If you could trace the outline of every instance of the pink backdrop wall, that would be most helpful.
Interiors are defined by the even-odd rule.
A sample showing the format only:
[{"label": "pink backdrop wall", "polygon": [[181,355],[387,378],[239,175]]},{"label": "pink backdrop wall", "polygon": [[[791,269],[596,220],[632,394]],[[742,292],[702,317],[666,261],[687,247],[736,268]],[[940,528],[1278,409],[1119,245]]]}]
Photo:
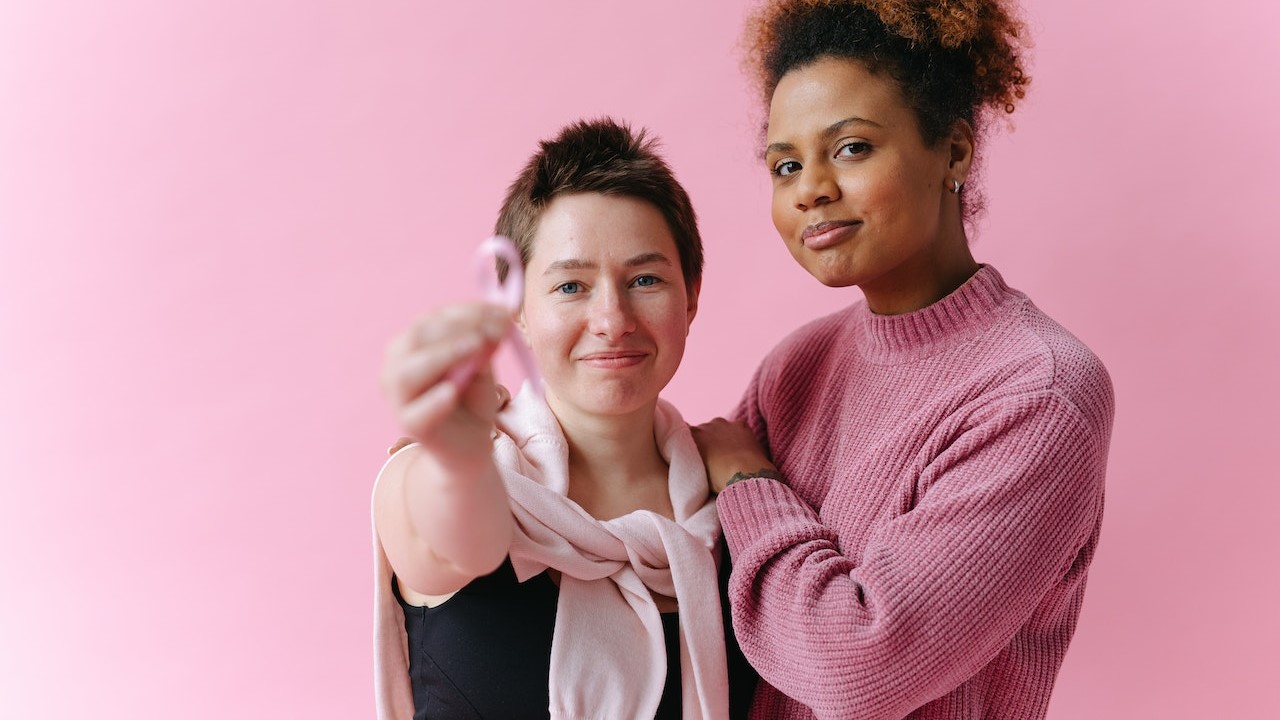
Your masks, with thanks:
[{"label": "pink backdrop wall", "polygon": [[[668,393],[695,422],[729,408],[763,351],[797,323],[854,300],[851,292],[820,289],[789,260],[768,222],[766,177],[755,161],[755,117],[733,50],[745,8],[740,2],[455,3],[221,0],[39,1],[0,4],[0,677],[0,717],[20,718],[368,717],[371,713],[368,491],[395,428],[375,387],[384,342],[420,310],[470,293],[467,252],[489,230],[502,190],[536,141],[574,117],[610,113],[657,130],[701,214],[710,265],[687,359]],[[1036,1],[1027,4],[1037,45],[1032,99],[988,149],[989,214],[974,242],[977,253],[1092,346],[1111,368],[1119,398],[1104,536],[1077,638],[1060,677],[1051,718],[1272,718],[1280,639],[1276,593],[1280,341],[1276,301],[1280,87],[1274,2]]]}]

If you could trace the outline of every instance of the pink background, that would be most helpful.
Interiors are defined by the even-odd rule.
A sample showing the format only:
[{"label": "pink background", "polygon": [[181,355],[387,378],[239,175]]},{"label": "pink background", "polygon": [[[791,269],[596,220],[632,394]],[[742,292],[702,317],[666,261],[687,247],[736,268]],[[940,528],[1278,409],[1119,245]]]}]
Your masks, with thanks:
[{"label": "pink background", "polygon": [[[0,4],[0,700],[3,718],[370,717],[371,707],[369,485],[397,431],[375,385],[384,342],[416,314],[440,301],[471,296],[468,251],[489,229],[503,189],[537,140],[576,116],[610,113],[655,129],[699,209],[709,258],[702,305],[684,366],[667,393],[696,422],[729,408],[765,349],[798,323],[853,301],[857,293],[822,289],[789,260],[768,221],[766,176],[755,160],[757,119],[734,53],[745,7],[739,2],[370,3],[305,0],[123,0],[101,3],[44,0]],[[1032,100],[988,146],[989,209],[974,250],[1094,348],[1111,369],[1119,395],[1105,527],[1079,630],[1054,696],[1051,718],[1273,718],[1280,632],[1276,600],[1280,334],[1275,299],[1280,182],[1278,5],[1272,2],[1036,1],[1027,3],[1036,44]]]}]

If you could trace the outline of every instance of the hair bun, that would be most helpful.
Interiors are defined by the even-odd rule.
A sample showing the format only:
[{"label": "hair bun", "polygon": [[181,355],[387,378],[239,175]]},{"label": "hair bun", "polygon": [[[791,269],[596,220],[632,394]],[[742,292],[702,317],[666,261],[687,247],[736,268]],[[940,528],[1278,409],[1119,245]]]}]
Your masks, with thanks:
[{"label": "hair bun", "polygon": [[888,31],[908,41],[922,52],[963,57],[973,68],[964,70],[970,74],[977,104],[995,111],[1013,112],[1017,101],[1023,99],[1030,80],[1023,67],[1023,54],[1029,44],[1025,27],[1017,14],[1017,7],[1013,0],[775,0],[762,5],[749,23],[746,38],[749,62],[768,95],[778,78],[760,64],[767,64],[779,42],[788,42],[778,35],[783,26],[811,13],[861,7],[876,17]]}]

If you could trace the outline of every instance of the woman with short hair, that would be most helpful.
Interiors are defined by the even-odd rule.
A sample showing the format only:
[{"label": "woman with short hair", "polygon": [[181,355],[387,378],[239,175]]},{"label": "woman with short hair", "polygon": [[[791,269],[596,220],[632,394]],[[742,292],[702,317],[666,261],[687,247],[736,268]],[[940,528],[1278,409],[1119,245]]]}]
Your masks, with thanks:
[{"label": "woman with short hair", "polygon": [[[574,123],[540,147],[510,187],[495,230],[513,241],[523,262],[524,294],[515,322],[546,384],[528,385],[501,408],[489,359],[512,325],[512,309],[478,303],[451,304],[426,315],[389,346],[383,385],[412,444],[397,451],[381,470],[373,494],[376,566],[375,671],[379,718],[725,718],[730,711],[719,567],[719,528],[702,461],[685,422],[659,395],[678,368],[697,305],[702,267],[701,241],[689,197],[644,134],[609,120]],[[734,664],[749,698],[752,674],[743,661]]]}]

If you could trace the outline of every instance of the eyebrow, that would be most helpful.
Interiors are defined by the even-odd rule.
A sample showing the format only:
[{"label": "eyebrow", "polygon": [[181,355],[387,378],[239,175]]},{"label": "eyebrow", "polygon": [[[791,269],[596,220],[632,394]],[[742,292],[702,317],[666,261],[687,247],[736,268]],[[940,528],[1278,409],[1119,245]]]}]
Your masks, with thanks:
[{"label": "eyebrow", "polygon": [[[820,133],[823,141],[837,134],[847,126],[856,124],[867,125],[879,128],[884,126],[871,120],[857,116],[851,116],[831,124]],[[796,148],[794,144],[787,142],[778,142],[767,145],[764,155],[776,152],[793,152]]]},{"label": "eyebrow", "polygon": [[[544,270],[544,275],[559,271],[587,269],[595,269],[599,266],[595,263],[580,259],[572,258],[553,262]],[[661,253],[657,252],[642,253],[623,262],[626,267],[634,267],[656,263],[671,266],[671,260]]]}]

